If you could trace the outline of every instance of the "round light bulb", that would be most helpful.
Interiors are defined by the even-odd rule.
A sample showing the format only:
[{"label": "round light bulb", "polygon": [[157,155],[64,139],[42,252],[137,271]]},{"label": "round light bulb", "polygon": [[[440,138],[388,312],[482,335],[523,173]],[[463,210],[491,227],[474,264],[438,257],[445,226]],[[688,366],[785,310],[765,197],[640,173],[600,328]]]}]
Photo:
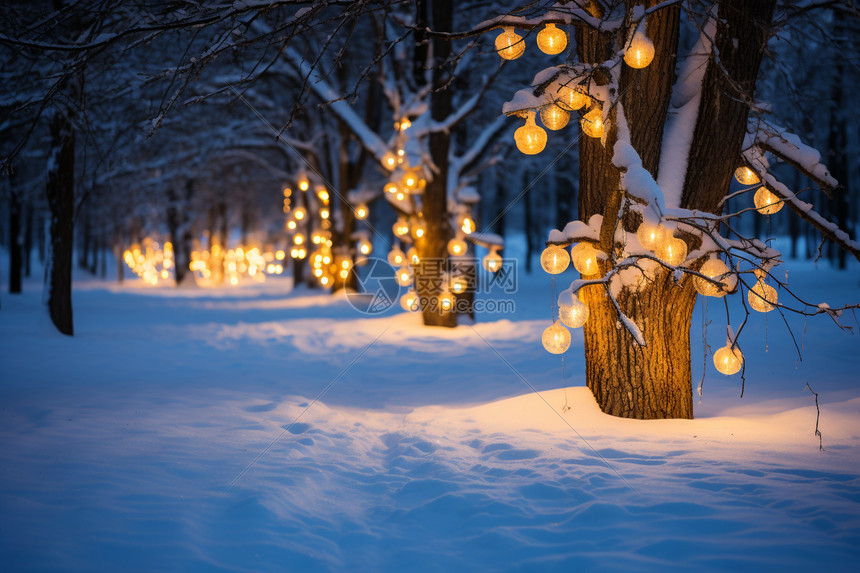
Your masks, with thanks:
[{"label": "round light bulb", "polygon": [[554,130],[558,130],[563,128],[569,123],[570,113],[566,111],[554,103],[550,103],[545,105],[541,108],[540,117],[543,124],[547,129]]},{"label": "round light bulb", "polygon": [[541,265],[545,272],[552,274],[559,274],[568,268],[571,260],[569,253],[564,249],[557,245],[549,245],[541,254]]},{"label": "round light bulb", "polygon": [[760,178],[753,170],[746,166],[741,166],[736,169],[734,175],[738,182],[747,186],[756,185],[760,183]]},{"label": "round light bulb", "polygon": [[467,246],[466,242],[460,239],[452,239],[448,242],[447,249],[450,255],[455,256],[460,256],[465,254],[467,250]]},{"label": "round light bulb", "polygon": [[543,52],[549,55],[553,55],[561,53],[567,47],[567,36],[565,32],[552,23],[548,23],[537,35],[537,46]]},{"label": "round light bulb", "polygon": [[775,305],[778,301],[778,295],[775,288],[766,284],[763,280],[759,280],[748,293],[748,301],[751,307],[756,311],[765,313],[774,310]]},{"label": "round light bulb", "polygon": [[589,103],[590,97],[586,94],[573,87],[567,85],[563,85],[558,88],[556,92],[557,101],[555,102],[563,109],[569,111],[574,111],[582,108]]},{"label": "round light bulb", "polygon": [[485,270],[489,272],[497,272],[501,269],[503,260],[501,256],[497,252],[493,251],[484,257],[482,261],[482,265]]},{"label": "round light bulb", "polygon": [[408,292],[401,296],[400,301],[401,308],[403,308],[403,310],[413,312],[419,310],[419,300],[417,295],[415,291],[410,289]]},{"label": "round light bulb", "polygon": [[362,203],[362,204],[358,205],[355,212],[356,219],[360,220],[364,220],[368,216],[369,212],[367,205]]},{"label": "round light bulb", "polygon": [[639,69],[647,67],[654,58],[655,50],[654,45],[644,32],[637,31],[624,55],[624,60],[626,64],[632,68]]},{"label": "round light bulb", "polygon": [[504,27],[502,32],[495,38],[495,48],[501,58],[508,60],[513,60],[519,58],[524,52],[525,48],[525,44],[522,37],[516,34],[513,27]]},{"label": "round light bulb", "polygon": [[576,245],[571,252],[571,259],[575,268],[580,274],[585,276],[597,274],[599,272],[598,263],[598,255],[599,251],[589,244],[583,242]]},{"label": "round light bulb", "polygon": [[569,330],[562,325],[560,320],[556,320],[552,325],[545,329],[542,335],[542,344],[547,351],[553,354],[559,354],[563,353],[570,347],[571,341],[571,334]]},{"label": "round light bulb", "polygon": [[602,115],[602,110],[600,106],[596,106],[586,113],[581,120],[581,126],[584,133],[590,137],[597,138],[602,138],[605,132],[605,124]]},{"label": "round light bulb", "polygon": [[729,291],[733,289],[733,276],[728,266],[721,259],[713,258],[705,262],[699,270],[699,273],[717,281],[724,283],[726,287],[721,287],[700,277],[695,277],[694,281],[694,285],[698,293],[705,296],[722,297],[726,295]]},{"label": "round light bulb", "polygon": [[662,225],[643,222],[637,229],[636,233],[638,241],[642,247],[652,251],[657,251],[665,240],[666,230]]},{"label": "round light bulb", "polygon": [[398,248],[393,248],[389,253],[387,257],[387,261],[391,266],[398,267],[405,263],[406,259],[406,256],[404,252]]},{"label": "round light bulb", "polygon": [[743,355],[739,348],[732,348],[728,345],[717,350],[713,356],[714,365],[719,372],[725,375],[732,375],[740,371],[743,365]]},{"label": "round light bulb", "polygon": [[754,196],[754,203],[758,212],[764,215],[771,215],[781,210],[784,204],[776,194],[772,193],[766,186],[761,186],[756,192]]},{"label": "round light bulb", "polygon": [[686,259],[687,253],[687,244],[681,239],[669,236],[660,246],[656,254],[662,261],[671,266],[676,266],[682,263]]},{"label": "round light bulb", "polygon": [[535,111],[529,111],[525,124],[516,130],[514,136],[517,147],[521,152],[527,155],[534,155],[540,153],[545,148],[547,141],[547,133],[535,123]]}]

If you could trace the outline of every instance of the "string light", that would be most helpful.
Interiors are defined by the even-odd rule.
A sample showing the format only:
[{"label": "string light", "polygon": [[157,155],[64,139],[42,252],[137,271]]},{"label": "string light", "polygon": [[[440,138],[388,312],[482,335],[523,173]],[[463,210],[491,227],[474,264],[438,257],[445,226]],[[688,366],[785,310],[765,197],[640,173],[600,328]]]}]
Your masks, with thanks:
[{"label": "string light", "polygon": [[602,138],[605,132],[605,124],[602,115],[602,109],[598,104],[585,114],[581,120],[581,126],[584,133],[589,136],[595,138]]},{"label": "string light", "polygon": [[565,32],[552,23],[547,23],[543,29],[537,34],[537,45],[540,50],[546,54],[553,55],[561,53],[567,47],[567,36]]},{"label": "string light", "polygon": [[397,271],[396,276],[396,280],[399,286],[403,287],[410,286],[413,281],[413,277],[412,273],[408,267],[402,267]]},{"label": "string light", "polygon": [[464,293],[467,287],[467,280],[463,277],[454,277],[450,282],[450,289],[452,293],[459,294]]},{"label": "string light", "polygon": [[545,272],[552,274],[559,274],[568,268],[571,261],[569,253],[564,249],[556,245],[549,245],[541,254],[541,265]]},{"label": "string light", "polygon": [[373,249],[372,244],[369,240],[365,239],[361,239],[358,244],[358,251],[363,255],[369,255]]},{"label": "string light", "polygon": [[468,235],[475,231],[475,225],[474,220],[467,216],[461,220],[460,228],[464,234]]},{"label": "string light", "polygon": [[556,320],[552,325],[545,329],[542,335],[542,343],[545,349],[552,354],[562,354],[570,347],[571,341],[571,332],[561,324],[560,320]]},{"label": "string light", "polygon": [[521,152],[527,155],[534,155],[540,153],[545,148],[547,141],[547,133],[535,123],[535,112],[531,109],[528,113],[525,124],[516,130],[514,136],[517,147]]},{"label": "string light", "polygon": [[569,123],[570,113],[566,111],[554,103],[545,104],[541,109],[540,114],[541,121],[546,128],[555,131],[563,128]]},{"label": "string light", "polygon": [[450,255],[455,256],[459,256],[465,254],[467,250],[467,246],[466,242],[461,239],[454,238],[450,240],[447,245],[447,249]]},{"label": "string light", "polygon": [[772,215],[781,210],[784,204],[779,197],[774,194],[766,187],[763,184],[756,192],[754,196],[754,203],[758,212],[764,215]]},{"label": "string light", "polygon": [[775,288],[765,283],[762,275],[753,287],[748,293],[748,302],[753,309],[759,312],[766,313],[774,310],[778,300],[778,295]]},{"label": "string light", "polygon": [[369,213],[369,210],[366,204],[362,203],[356,208],[355,213],[356,219],[361,220],[366,219]]},{"label": "string light", "polygon": [[426,223],[423,218],[419,218],[414,221],[411,229],[414,237],[418,239],[423,238],[426,233]]},{"label": "string light", "polygon": [[703,264],[699,271],[699,273],[717,281],[725,283],[727,287],[721,287],[700,277],[695,277],[694,281],[694,285],[698,293],[705,296],[718,297],[724,297],[730,290],[730,269],[723,261],[717,258],[711,258]]},{"label": "string light", "polygon": [[735,171],[734,176],[739,183],[748,186],[760,184],[760,178],[753,170],[746,166],[740,166]]},{"label": "string light", "polygon": [[732,375],[740,371],[743,365],[743,355],[739,348],[732,348],[729,344],[717,350],[713,356],[713,361],[716,369],[721,373],[725,375]]},{"label": "string light", "polygon": [[304,207],[299,207],[295,209],[293,216],[297,221],[304,219],[306,215],[306,211]]},{"label": "string light", "polygon": [[399,218],[392,227],[395,236],[399,237],[403,237],[409,233],[409,224],[405,219]]},{"label": "string light", "polygon": [[501,269],[503,260],[501,256],[497,252],[494,247],[494,249],[484,257],[482,261],[482,265],[485,270],[489,272],[497,272]]},{"label": "string light", "polygon": [[503,31],[495,38],[495,48],[501,58],[508,60],[513,60],[519,58],[524,52],[525,48],[525,44],[522,37],[516,34],[513,27],[503,27]]},{"label": "string light", "polygon": [[382,162],[383,166],[390,170],[394,169],[398,162],[397,160],[397,156],[393,153],[389,151],[383,155]]},{"label": "string light", "polygon": [[402,309],[406,311],[413,312],[419,310],[419,299],[416,292],[410,288],[405,294],[400,297],[400,305]]},{"label": "string light", "polygon": [[309,182],[307,178],[303,176],[303,178],[299,180],[298,185],[300,190],[303,191],[307,191],[309,187]]},{"label": "string light", "polygon": [[403,264],[406,260],[406,256],[403,251],[398,248],[393,248],[389,253],[387,257],[388,263],[392,266],[398,267]]},{"label": "string light", "polygon": [[630,45],[624,55],[624,60],[627,65],[635,69],[641,69],[647,67],[652,61],[654,57],[655,51],[654,45],[644,32],[637,31],[633,37]]},{"label": "string light", "polygon": [[636,234],[638,240],[642,247],[652,251],[656,251],[664,241],[666,233],[665,228],[659,224],[652,224],[643,221],[637,229]]},{"label": "string light", "polygon": [[407,251],[406,256],[406,262],[414,268],[420,263],[420,259],[418,253],[418,251],[414,246]]},{"label": "string light", "polygon": [[577,328],[581,327],[585,324],[589,317],[590,312],[588,306],[578,298],[571,295],[570,291],[566,291],[560,295],[558,300],[559,310],[559,318],[563,324],[571,328]]},{"label": "string light", "polygon": [[586,94],[572,87],[566,85],[562,85],[556,90],[557,104],[558,106],[567,111],[574,111],[582,108],[588,104],[591,98]]},{"label": "string light", "polygon": [[571,252],[571,259],[576,270],[582,275],[595,275],[598,271],[598,253],[600,252],[589,243],[581,242],[574,247]]},{"label": "string light", "polygon": [[671,266],[676,266],[682,263],[686,259],[687,253],[687,245],[683,239],[667,236],[660,246],[656,254],[662,261]]}]

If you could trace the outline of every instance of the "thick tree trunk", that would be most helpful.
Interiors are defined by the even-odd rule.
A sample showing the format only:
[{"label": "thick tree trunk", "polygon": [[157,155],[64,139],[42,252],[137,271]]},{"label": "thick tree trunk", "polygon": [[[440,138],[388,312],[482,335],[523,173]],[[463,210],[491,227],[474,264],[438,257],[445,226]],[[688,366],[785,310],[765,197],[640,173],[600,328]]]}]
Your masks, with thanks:
[{"label": "thick tree trunk", "polygon": [[[659,271],[651,284],[619,296],[620,309],[639,326],[647,344],[641,348],[619,321],[617,312],[601,286],[587,287],[583,294],[591,314],[584,327],[586,382],[604,413],[638,419],[693,418],[690,348],[690,325],[697,294],[688,278],[676,283],[666,271]],[[716,213],[738,160],[748,115],[744,94],[751,101],[774,1],[728,0],[720,3],[716,47],[721,56],[722,69],[711,59],[706,70],[700,106],[680,206]],[[663,134],[674,78],[680,11],[676,5],[659,10],[647,18],[647,33],[655,45],[657,55],[651,65],[643,70],[623,69],[621,86],[623,106],[633,144],[647,170],[657,179]],[[600,250],[614,252],[615,224],[621,202],[619,170],[612,165],[616,121],[611,121],[606,146],[592,138],[581,138],[579,216],[585,222],[593,214],[605,215],[600,237]],[[582,61],[601,63],[610,57],[611,37],[580,26],[577,30],[577,49]],[[726,79],[722,70],[728,70],[733,83]],[[602,262],[601,272],[610,270]],[[735,85],[745,91],[738,95]]]},{"label": "thick tree trunk", "polygon": [[62,109],[56,112],[50,127],[52,142],[52,152],[50,166],[48,173],[47,196],[51,213],[50,234],[50,252],[48,265],[46,269],[47,301],[50,317],[59,331],[64,334],[73,335],[73,322],[71,292],[73,257],[74,185],[75,133],[68,110]]}]

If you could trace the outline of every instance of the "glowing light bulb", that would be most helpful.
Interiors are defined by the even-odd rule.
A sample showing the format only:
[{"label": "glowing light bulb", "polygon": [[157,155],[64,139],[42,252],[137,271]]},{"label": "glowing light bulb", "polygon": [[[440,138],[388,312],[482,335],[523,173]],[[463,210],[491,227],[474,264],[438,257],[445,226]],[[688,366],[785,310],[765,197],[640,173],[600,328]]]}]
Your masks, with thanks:
[{"label": "glowing light bulb", "polygon": [[605,132],[605,124],[602,115],[602,110],[600,106],[595,106],[582,117],[581,122],[581,127],[584,133],[590,137],[597,138],[602,138]]},{"label": "glowing light bulb", "polygon": [[408,292],[401,296],[400,301],[401,308],[406,311],[413,312],[419,310],[419,299],[416,292],[410,289]]},{"label": "glowing light bulb", "polygon": [[775,306],[778,302],[778,295],[775,288],[765,283],[763,279],[759,279],[753,287],[748,293],[748,301],[751,307],[756,311],[765,313],[774,310]]},{"label": "glowing light bulb", "polygon": [[366,219],[369,213],[369,209],[368,209],[367,205],[362,203],[356,207],[355,213],[356,219],[361,220]]},{"label": "glowing light bulb", "polygon": [[590,97],[586,94],[573,87],[566,85],[561,85],[556,92],[556,104],[566,111],[574,111],[582,108],[589,103]]},{"label": "glowing light bulb", "polygon": [[565,32],[552,23],[548,23],[537,35],[537,44],[539,49],[543,52],[549,55],[553,55],[561,53],[567,47],[567,36]]},{"label": "glowing light bulb", "polygon": [[409,233],[409,227],[408,223],[405,219],[399,218],[392,227],[394,232],[395,236],[399,237],[403,237]]},{"label": "glowing light bulb", "polygon": [[462,219],[460,228],[464,233],[468,235],[475,231],[475,223],[471,218],[467,216]]},{"label": "glowing light bulb", "polygon": [[514,136],[517,147],[521,152],[527,155],[534,155],[540,153],[545,148],[547,141],[547,133],[535,123],[535,111],[529,111],[525,124],[516,130]]},{"label": "glowing light bulb", "polygon": [[294,215],[293,215],[295,219],[300,221],[300,220],[304,219],[306,215],[306,210],[302,207],[300,207],[295,210]]},{"label": "glowing light bulb", "polygon": [[412,267],[416,267],[420,263],[420,259],[418,253],[418,251],[414,246],[407,251],[406,256],[407,261]]},{"label": "glowing light bulb", "polygon": [[589,243],[581,242],[576,245],[571,251],[570,256],[576,270],[583,275],[594,275],[599,271],[598,266],[598,259],[599,251]]},{"label": "glowing light bulb", "polygon": [[760,183],[760,178],[753,170],[746,166],[741,166],[736,169],[734,175],[738,182],[747,186],[756,185]]},{"label": "glowing light bulb", "polygon": [[556,245],[550,245],[541,253],[541,265],[545,272],[552,274],[559,274],[568,268],[571,261],[569,253],[564,249]]},{"label": "glowing light bulb", "polygon": [[569,330],[562,325],[560,320],[556,320],[551,326],[544,330],[542,337],[542,344],[547,351],[553,354],[559,354],[563,353],[570,347],[571,341],[571,335]]},{"label": "glowing light bulb", "polygon": [[450,289],[452,293],[459,294],[464,293],[467,287],[467,282],[465,278],[461,277],[456,277],[450,281]]},{"label": "glowing light bulb", "polygon": [[736,276],[732,274],[728,266],[721,260],[717,258],[712,258],[705,262],[699,270],[699,273],[717,281],[724,283],[726,287],[721,287],[700,277],[695,277],[694,281],[694,285],[698,293],[704,296],[721,297],[725,296],[729,291],[733,290],[736,280]]},{"label": "glowing light bulb", "polygon": [[296,229],[297,225],[296,221],[292,220],[291,220],[287,222],[287,227],[289,230],[293,230]]},{"label": "glowing light bulb", "polygon": [[637,238],[642,247],[652,251],[657,251],[664,241],[666,234],[666,229],[661,225],[642,222],[636,232]]},{"label": "glowing light bulb", "polygon": [[715,368],[721,373],[725,375],[732,375],[740,371],[743,365],[743,355],[739,348],[733,348],[729,345],[719,349],[714,353],[713,358]]},{"label": "glowing light bulb", "polygon": [[422,218],[418,218],[413,224],[411,228],[414,237],[419,239],[424,237],[426,233],[426,223]]},{"label": "glowing light bulb", "polygon": [[297,234],[293,237],[293,241],[295,245],[301,245],[304,243],[305,239],[303,235],[301,234]]},{"label": "glowing light bulb", "polygon": [[388,152],[383,155],[382,162],[383,166],[390,170],[394,169],[398,162],[395,154],[391,152]]},{"label": "glowing light bulb", "polygon": [[406,260],[406,256],[404,252],[398,248],[393,248],[389,253],[387,257],[388,263],[392,266],[399,266],[403,264]]},{"label": "glowing light bulb", "polygon": [[494,250],[493,250],[484,257],[482,261],[482,265],[485,270],[489,272],[497,272],[501,269],[503,260],[501,256]]},{"label": "glowing light bulb", "polygon": [[578,298],[570,295],[569,290],[560,295],[558,300],[559,308],[559,318],[563,324],[571,328],[578,328],[583,326],[589,318],[590,312],[588,306]]},{"label": "glowing light bulb", "polygon": [[687,253],[687,244],[681,239],[667,236],[660,246],[656,254],[662,260],[667,264],[672,266],[676,266],[682,263],[686,259]]},{"label": "glowing light bulb", "polygon": [[442,292],[438,297],[438,303],[439,309],[443,312],[447,312],[451,311],[455,307],[456,299],[452,293],[448,292]]},{"label": "glowing light bulb", "polygon": [[303,178],[299,181],[298,185],[300,190],[303,191],[307,191],[309,187],[309,182],[307,178]]},{"label": "glowing light bulb", "polygon": [[554,130],[558,130],[563,128],[569,123],[570,113],[566,111],[554,103],[544,105],[541,109],[540,117],[543,124],[547,129]]},{"label": "glowing light bulb", "polygon": [[756,192],[754,196],[754,203],[758,212],[764,215],[771,215],[781,210],[784,204],[780,199],[765,186],[761,186]]},{"label": "glowing light bulb", "polygon": [[358,251],[363,255],[369,255],[373,250],[372,244],[369,240],[365,239],[360,239],[358,246]]},{"label": "glowing light bulb", "polygon": [[655,51],[654,45],[644,32],[637,31],[624,55],[624,60],[626,64],[632,68],[639,69],[647,67],[652,61],[654,57]]},{"label": "glowing light bulb", "polygon": [[503,27],[503,32],[496,37],[495,42],[495,48],[501,58],[508,60],[513,60],[519,58],[523,53],[525,49],[525,44],[522,37],[516,34],[513,27]]},{"label": "glowing light bulb", "polygon": [[454,239],[449,240],[447,247],[449,254],[453,256],[459,256],[465,254],[467,250],[467,246],[466,242],[461,239],[454,238]]}]

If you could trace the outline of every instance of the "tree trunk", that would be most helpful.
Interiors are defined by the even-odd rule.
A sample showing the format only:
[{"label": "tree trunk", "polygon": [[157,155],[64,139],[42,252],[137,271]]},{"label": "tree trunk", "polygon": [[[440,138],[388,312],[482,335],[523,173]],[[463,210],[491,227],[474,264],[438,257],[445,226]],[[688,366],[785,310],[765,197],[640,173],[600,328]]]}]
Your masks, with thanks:
[{"label": "tree trunk", "polygon": [[52,218],[50,224],[50,254],[46,270],[47,302],[50,316],[54,324],[61,333],[73,336],[73,325],[71,288],[73,257],[74,187],[75,133],[71,118],[72,110],[60,108],[55,114],[50,127],[52,143],[50,167],[48,173],[47,196]]},{"label": "tree trunk", "polygon": [[[583,293],[591,314],[584,327],[587,384],[604,412],[617,416],[644,419],[693,417],[690,347],[690,325],[697,294],[689,277],[677,284],[667,271],[659,271],[651,283],[633,292],[623,291],[617,298],[622,311],[642,330],[646,345],[641,348],[619,321],[618,314],[601,286],[587,287]],[[734,84],[730,84],[712,57],[707,65],[680,206],[716,213],[738,162],[749,109],[733,86],[740,86],[750,102],[774,4],[773,0],[728,0],[720,3],[715,47]],[[641,157],[643,166],[657,179],[663,132],[672,91],[678,45],[680,8],[671,5],[647,17],[647,33],[655,46],[657,57],[645,70],[622,69],[620,90],[632,144]],[[581,138],[579,212],[582,221],[597,213],[604,215],[599,247],[605,252],[615,253],[615,224],[621,204],[620,171],[612,164],[616,124],[613,109],[606,144],[589,137]],[[609,59],[611,42],[608,35],[580,26],[577,30],[577,49],[582,61],[598,63]],[[600,263],[604,275],[612,263]]]},{"label": "tree trunk", "polygon": [[34,209],[32,203],[28,202],[26,209],[25,224],[23,242],[24,272],[24,276],[29,278],[31,274],[33,239]]},{"label": "tree trunk", "polygon": [[[10,263],[9,274],[9,290],[10,294],[22,292],[22,248],[21,225],[21,203],[18,195],[14,189],[10,192],[9,211],[9,259]],[[10,175],[10,184],[13,185],[14,175]]]},{"label": "tree trunk", "polygon": [[[415,271],[415,288],[421,301],[424,325],[431,326],[455,327],[457,323],[456,312],[442,312],[436,303],[437,297],[441,293],[442,281],[437,279],[447,264],[447,244],[452,235],[448,218],[447,197],[450,134],[436,131],[429,135],[429,151],[432,161],[438,170],[427,183],[424,194],[422,209],[427,226],[424,238],[415,240],[420,262]],[[451,52],[451,43],[440,39],[432,39],[433,50],[432,83],[441,88],[430,92],[431,117],[440,122],[451,114],[452,108],[452,94],[450,86],[441,89],[447,78],[444,64]],[[432,0],[431,17],[432,29],[440,31],[451,31],[453,7],[451,0]],[[415,76],[421,76],[426,65],[421,59],[427,52],[423,49],[416,49]],[[419,19],[427,13],[425,0],[418,0]],[[424,35],[416,32],[416,47],[426,46]]]}]

